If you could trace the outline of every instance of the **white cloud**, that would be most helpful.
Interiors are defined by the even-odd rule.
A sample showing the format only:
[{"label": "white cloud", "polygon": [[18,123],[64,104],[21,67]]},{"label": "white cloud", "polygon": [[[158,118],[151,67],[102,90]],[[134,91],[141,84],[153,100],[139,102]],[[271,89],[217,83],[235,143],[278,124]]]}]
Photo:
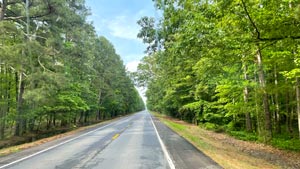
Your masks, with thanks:
[{"label": "white cloud", "polygon": [[137,18],[135,19],[138,19],[144,16],[150,16],[151,14],[145,10],[142,10],[138,11],[138,13],[136,15]]},{"label": "white cloud", "polygon": [[121,15],[119,15],[108,21],[106,21],[106,25],[109,30],[110,30],[110,34],[116,37],[126,39],[133,40],[137,40],[142,41],[136,37],[140,29],[140,27],[137,23],[137,22],[141,17],[150,15],[145,10],[141,10],[134,14],[133,15],[127,12],[123,12],[123,14]]},{"label": "white cloud", "polygon": [[137,70],[138,64],[141,62],[139,61],[132,61],[126,64],[126,69],[131,72],[133,72]]},{"label": "white cloud", "polygon": [[132,19],[130,16],[126,15],[120,15],[109,21],[108,20],[107,26],[110,31],[110,34],[113,36],[120,38],[132,40],[138,40],[137,35],[139,31],[140,28],[139,27],[136,23],[136,21],[134,17]]},{"label": "white cloud", "polygon": [[131,54],[123,55],[122,57],[126,65],[128,62],[136,61],[142,59],[144,57],[144,53],[136,53],[138,52],[134,53],[132,52]]}]

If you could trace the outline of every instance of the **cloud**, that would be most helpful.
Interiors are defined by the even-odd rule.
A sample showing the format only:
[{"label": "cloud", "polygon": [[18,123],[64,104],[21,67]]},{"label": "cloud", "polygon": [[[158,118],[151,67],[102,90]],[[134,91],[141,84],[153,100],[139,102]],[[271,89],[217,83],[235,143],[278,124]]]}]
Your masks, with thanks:
[{"label": "cloud", "polygon": [[[136,60],[140,60],[144,55],[144,50],[146,49],[146,45],[143,44],[141,39],[137,38],[137,35],[141,27],[136,23],[141,17],[152,13],[147,9],[141,9],[141,8],[134,10],[130,10],[125,8],[115,9],[116,8],[111,9],[105,8],[103,9],[95,8],[91,16],[89,16],[89,21],[93,22],[93,24],[98,35],[104,36],[113,44],[115,48],[117,53],[121,56],[125,64],[129,63],[131,66],[127,69],[134,70],[136,66],[132,65]],[[91,4],[92,7],[95,7],[95,4]],[[129,62],[134,62],[130,64]],[[140,2],[139,0],[135,1]],[[152,2],[151,0],[148,2]]]},{"label": "cloud", "polygon": [[134,18],[130,18],[130,16],[126,15],[119,15],[121,16],[116,16],[116,17],[109,21],[108,20],[107,26],[110,31],[110,34],[115,37],[132,40],[138,40],[137,35],[139,31],[139,27],[136,23],[136,21]]},{"label": "cloud", "polygon": [[106,21],[106,25],[109,30],[110,30],[110,34],[115,37],[132,40],[135,40],[142,41],[136,37],[140,29],[140,27],[137,23],[137,22],[141,17],[149,15],[148,14],[148,12],[144,10],[140,10],[133,14],[126,11],[124,12],[120,15],[116,16],[110,20],[108,21]]},{"label": "cloud", "polygon": [[137,70],[138,64],[141,62],[139,61],[132,61],[126,64],[126,69],[131,72],[135,72]]},{"label": "cloud", "polygon": [[130,62],[134,62],[143,58],[144,54],[142,52],[141,54],[137,53],[130,53],[122,56],[123,59],[126,64]]}]

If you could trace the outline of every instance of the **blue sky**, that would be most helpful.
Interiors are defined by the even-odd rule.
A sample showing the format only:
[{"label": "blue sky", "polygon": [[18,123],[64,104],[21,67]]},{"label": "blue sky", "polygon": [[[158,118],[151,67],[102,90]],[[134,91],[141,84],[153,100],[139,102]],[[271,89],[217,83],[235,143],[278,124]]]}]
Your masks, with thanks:
[{"label": "blue sky", "polygon": [[86,0],[86,4],[91,10],[92,15],[88,19],[93,22],[93,24],[99,36],[105,36],[114,46],[117,52],[121,57],[128,70],[132,71],[135,70],[139,60],[144,56],[144,52],[146,47],[141,40],[137,38],[137,34],[140,28],[136,22],[143,16],[155,16],[155,12],[154,3],[150,0]]}]

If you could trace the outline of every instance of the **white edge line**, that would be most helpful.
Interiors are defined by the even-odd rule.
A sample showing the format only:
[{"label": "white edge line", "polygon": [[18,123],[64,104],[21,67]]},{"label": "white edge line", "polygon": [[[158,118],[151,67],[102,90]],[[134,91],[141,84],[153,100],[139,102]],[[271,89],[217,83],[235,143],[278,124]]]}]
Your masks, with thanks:
[{"label": "white edge line", "polygon": [[175,169],[175,166],[166,148],[166,147],[161,139],[161,138],[154,123],[150,113],[149,114],[151,119],[152,125],[153,125],[157,136],[160,144],[165,155],[169,165],[171,169]]},{"label": "white edge line", "polygon": [[[86,133],[73,138],[65,141],[56,145],[50,147],[43,150],[37,152],[28,156],[22,158],[12,162],[4,165],[2,166],[0,166],[0,169],[5,169],[3,168],[8,167],[12,165],[20,162],[30,158],[38,155],[45,152],[60,146],[65,144],[82,137],[94,132],[96,132],[98,130],[105,128],[114,124],[120,121],[115,121],[115,122],[107,124],[101,127],[94,130],[90,131]],[[121,119],[123,120],[129,118],[128,116],[127,118]]]}]

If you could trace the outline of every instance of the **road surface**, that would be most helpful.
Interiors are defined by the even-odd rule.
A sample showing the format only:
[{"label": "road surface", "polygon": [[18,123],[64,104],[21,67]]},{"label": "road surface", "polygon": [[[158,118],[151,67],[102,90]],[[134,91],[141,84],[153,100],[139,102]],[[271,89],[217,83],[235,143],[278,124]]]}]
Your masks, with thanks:
[{"label": "road surface", "polygon": [[161,169],[186,168],[190,169],[195,168],[221,168],[216,163],[193,147],[192,145],[154,118],[154,121],[151,116],[146,110],[111,122],[92,130],[81,133],[72,137],[54,141],[45,145],[21,152],[4,157],[0,157],[0,169],[6,168],[13,169]]}]

